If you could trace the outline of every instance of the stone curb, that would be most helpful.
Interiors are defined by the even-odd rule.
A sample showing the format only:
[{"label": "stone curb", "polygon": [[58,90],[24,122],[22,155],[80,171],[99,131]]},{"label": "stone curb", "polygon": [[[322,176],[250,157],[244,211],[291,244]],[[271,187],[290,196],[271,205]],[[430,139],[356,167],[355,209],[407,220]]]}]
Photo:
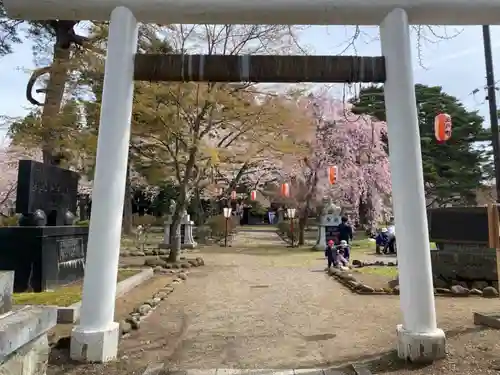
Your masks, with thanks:
[{"label": "stone curb", "polygon": [[[153,268],[147,268],[149,269],[144,269],[140,272],[122,281],[117,284],[116,295],[116,299],[122,296],[137,286],[141,284],[151,278],[154,274]],[[66,307],[57,306],[53,306],[57,308],[57,324],[68,324],[75,323],[79,319],[80,315],[81,301],[80,301]]]},{"label": "stone curb", "polygon": [[[159,267],[159,271],[155,266],[155,273],[160,271],[162,273],[168,271],[168,273],[173,275],[177,274],[177,277],[158,290],[149,298],[141,303],[130,312],[129,316],[120,322],[120,330],[122,337],[125,337],[132,331],[140,329],[141,323],[144,320],[160,305],[162,301],[166,300],[170,294],[174,291],[175,287],[188,279],[189,272],[187,269],[171,270],[166,270]],[[196,267],[202,266],[205,264],[202,258],[198,257],[195,261]]]},{"label": "stone curb", "polygon": [[[326,273],[331,276],[350,291],[355,294],[362,295],[370,295],[374,296],[379,295],[399,295],[399,285],[393,288],[373,288],[368,285],[363,284],[356,279],[352,273],[335,269],[325,269]],[[434,297],[457,298],[468,298],[472,297],[487,298],[498,298],[498,295],[492,296],[472,293],[460,294],[453,293],[451,290],[444,288],[434,288]],[[362,267],[355,267],[352,269],[360,268]]]},{"label": "stone curb", "polygon": [[474,313],[473,316],[473,320],[475,325],[483,325],[489,327],[489,328],[500,329],[500,315],[497,313]]},{"label": "stone curb", "polygon": [[[336,369],[324,369],[320,368],[300,369],[227,369],[223,368],[213,369],[200,369],[178,370],[169,369],[162,363],[155,363],[148,366],[143,373],[143,375],[226,375],[346,375],[346,373]],[[360,375],[371,375],[371,372],[365,367],[352,366],[353,373]]]},{"label": "stone curb", "polygon": [[398,265],[397,261],[394,262],[390,261],[386,262],[382,261],[371,261],[373,262],[361,261],[356,259],[352,261],[352,266],[355,268],[372,267],[376,266],[383,267],[397,267]]}]

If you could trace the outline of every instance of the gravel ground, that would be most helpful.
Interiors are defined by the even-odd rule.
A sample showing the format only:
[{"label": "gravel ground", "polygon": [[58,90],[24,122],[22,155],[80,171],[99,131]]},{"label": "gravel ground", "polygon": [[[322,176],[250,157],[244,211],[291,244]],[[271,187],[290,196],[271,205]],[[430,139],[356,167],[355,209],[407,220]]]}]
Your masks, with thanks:
[{"label": "gravel ground", "polygon": [[322,272],[324,265],[321,254],[292,252],[288,254],[263,255],[247,254],[237,247],[285,246],[270,233],[259,232],[238,236],[233,243],[234,248],[202,253],[206,266],[192,271],[187,282],[178,287],[163,304],[159,306],[143,324],[140,330],[121,342],[121,362],[112,365],[87,367],[80,373],[113,374],[134,374],[151,362],[164,362],[169,368],[190,369],[229,368],[303,368],[339,366],[348,362],[370,361],[374,372],[393,374],[496,374],[494,358],[500,358],[500,350],[497,343],[500,336],[496,331],[480,330],[471,323],[473,311],[492,312],[499,309],[498,300],[438,298],[437,303],[439,326],[448,332],[450,354],[448,359],[426,368],[406,370],[394,361],[395,327],[401,320],[398,296],[360,296],[352,294]]},{"label": "gravel ground", "polygon": [[[394,348],[395,326],[401,322],[398,297],[386,296],[355,296],[316,269],[266,266],[266,259],[262,262],[255,256],[220,254],[205,257],[207,265],[204,269],[191,274],[187,283],[173,293],[168,304],[161,305],[145,323],[137,334],[143,342],[138,352],[132,340],[123,341],[123,350],[130,356],[138,356],[147,361],[166,361],[169,365],[184,368],[211,368],[224,367],[247,368],[292,368],[325,366],[378,355]],[[439,325],[442,329],[459,331],[472,324],[472,311],[494,311],[498,306],[497,301],[478,299],[438,299]]]}]

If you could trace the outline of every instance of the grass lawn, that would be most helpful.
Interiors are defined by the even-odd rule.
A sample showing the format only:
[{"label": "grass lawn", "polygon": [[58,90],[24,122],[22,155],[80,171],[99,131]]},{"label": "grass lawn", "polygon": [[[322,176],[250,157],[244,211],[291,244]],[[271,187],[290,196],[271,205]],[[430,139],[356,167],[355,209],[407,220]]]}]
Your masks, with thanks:
[{"label": "grass lawn", "polygon": [[[371,239],[365,238],[363,239],[354,239],[351,244],[351,251],[354,253],[374,253],[375,251],[375,242]],[[430,242],[430,249],[436,249],[436,244],[432,242]]]},{"label": "grass lawn", "polygon": [[358,281],[373,288],[384,288],[388,287],[389,281],[396,279],[398,275],[398,271],[397,267],[370,266],[359,268],[354,268],[352,271],[355,278]]},{"label": "grass lawn", "polygon": [[356,271],[360,273],[365,274],[375,275],[393,278],[396,278],[398,275],[398,268],[396,267],[373,266],[372,266],[368,266],[366,267],[356,268]]},{"label": "grass lawn", "polygon": [[261,246],[259,247],[233,247],[207,246],[200,248],[201,253],[224,254],[243,254],[258,257],[262,265],[274,267],[304,267],[318,266],[324,262],[326,267],[326,262],[323,251],[312,251],[310,245],[299,247],[290,248],[284,243],[282,244]]},{"label": "grass lawn", "polygon": [[353,239],[352,243],[351,244],[351,251],[356,252],[365,252],[374,251],[375,249],[375,245],[374,241],[368,238],[365,238],[361,239]]},{"label": "grass lawn", "polygon": [[132,251],[146,249],[157,249],[158,244],[163,241],[163,232],[150,232],[145,234],[143,238],[138,241],[137,237],[134,235],[122,235],[121,240],[121,250],[125,250]]},{"label": "grass lawn", "polygon": [[[81,297],[83,282],[77,282],[70,285],[61,287],[54,291],[43,292],[39,293],[13,293],[13,304],[22,305],[47,305],[68,306],[81,300]],[[140,270],[119,270],[118,273],[117,282],[122,281],[138,273]]]}]

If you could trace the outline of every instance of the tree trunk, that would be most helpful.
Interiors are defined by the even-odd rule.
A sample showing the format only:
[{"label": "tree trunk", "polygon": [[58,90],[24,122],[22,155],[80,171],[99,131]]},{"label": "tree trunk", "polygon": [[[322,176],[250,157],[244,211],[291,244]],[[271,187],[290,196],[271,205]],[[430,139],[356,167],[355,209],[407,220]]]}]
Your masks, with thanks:
[{"label": "tree trunk", "polygon": [[190,150],[189,157],[185,167],[184,177],[179,186],[179,194],[176,203],[176,208],[172,218],[172,224],[170,238],[170,252],[168,261],[173,263],[179,261],[181,249],[181,236],[180,225],[182,213],[187,209],[188,187],[196,160],[197,152],[197,146],[193,146]]},{"label": "tree trunk", "polygon": [[361,197],[359,200],[358,211],[358,217],[359,225],[364,227],[368,225],[369,223],[369,216],[368,207],[366,203],[362,201]]},{"label": "tree trunk", "polygon": [[64,49],[58,48],[56,42],[54,49],[54,56],[50,76],[47,84],[44,104],[41,121],[43,130],[42,145],[43,162],[46,164],[56,165],[56,153],[58,134],[52,129],[54,119],[56,119],[60,111],[65,89],[65,85],[68,78],[68,72],[67,65],[70,58],[70,49]]},{"label": "tree trunk", "polygon": [[197,213],[196,216],[196,225],[203,225],[205,222],[205,213],[203,205],[200,194],[200,190],[196,188],[195,199],[195,204],[193,205],[195,208]]},{"label": "tree trunk", "polygon": [[301,246],[305,244],[305,230],[307,222],[307,215],[305,218],[302,214],[299,218],[299,224],[298,222],[299,228],[298,245]]},{"label": "tree trunk", "polygon": [[123,233],[127,235],[131,235],[133,231],[133,224],[132,217],[133,219],[132,208],[132,191],[130,175],[130,165],[128,165],[127,170],[125,190],[124,201],[123,214],[122,229]]},{"label": "tree trunk", "polygon": [[176,208],[172,217],[172,224],[170,234],[170,251],[169,255],[168,262],[173,263],[178,262],[180,257],[181,249],[181,215],[186,208],[186,199],[187,195],[186,186],[180,186],[179,196],[176,202]]},{"label": "tree trunk", "polygon": [[176,263],[180,260],[181,246],[181,219],[180,215],[174,215],[172,218],[172,223],[170,233],[170,251],[168,259],[168,262],[172,263]]}]

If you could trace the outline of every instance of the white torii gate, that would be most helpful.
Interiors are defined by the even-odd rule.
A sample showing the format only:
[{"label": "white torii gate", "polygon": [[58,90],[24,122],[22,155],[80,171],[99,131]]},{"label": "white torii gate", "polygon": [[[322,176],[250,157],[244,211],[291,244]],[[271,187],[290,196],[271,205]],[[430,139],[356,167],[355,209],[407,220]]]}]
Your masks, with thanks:
[{"label": "white torii gate", "polygon": [[455,25],[500,24],[500,0],[3,0],[9,17],[32,20],[49,19],[74,20],[111,20],[105,70],[96,165],[92,197],[93,201],[80,323],[72,331],[71,358],[92,362],[105,362],[116,358],[120,326],[114,321],[114,307],[129,140],[133,90],[134,59],[137,43],[137,22],[208,24],[296,24],[327,25],[380,25],[382,49],[386,64],[385,98],[389,138],[391,148],[390,159],[395,217],[398,234],[398,254],[401,308],[403,313],[403,324],[397,326],[398,352],[400,357],[414,361],[433,360],[445,356],[445,336],[443,330],[437,328],[430,257],[419,132],[412,65],[409,24],[448,24]]}]

